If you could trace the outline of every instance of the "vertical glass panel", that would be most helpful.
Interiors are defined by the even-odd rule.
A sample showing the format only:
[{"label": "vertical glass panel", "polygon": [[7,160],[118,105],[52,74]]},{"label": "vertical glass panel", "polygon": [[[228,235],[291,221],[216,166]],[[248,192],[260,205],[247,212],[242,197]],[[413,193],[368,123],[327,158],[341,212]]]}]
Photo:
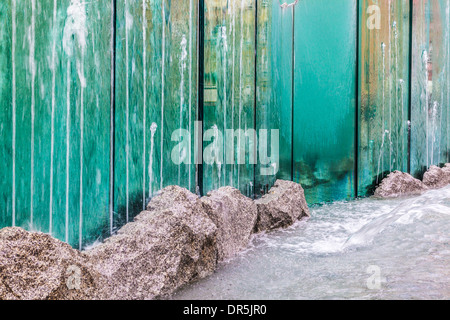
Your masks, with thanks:
[{"label": "vertical glass panel", "polygon": [[406,172],[408,168],[408,128],[409,106],[409,39],[410,9],[408,0],[381,1],[364,0],[360,2],[360,85],[359,144],[358,190],[359,196],[369,195],[384,176],[395,170]]},{"label": "vertical glass panel", "polygon": [[307,0],[299,2],[295,8],[295,72],[294,77],[295,85],[294,108],[294,179],[304,187],[308,203],[313,203],[350,198],[354,196],[355,109],[356,53],[356,1],[342,0],[335,1],[317,0]]},{"label": "vertical glass panel", "polygon": [[196,43],[197,15],[198,9],[194,0],[182,1],[175,1],[165,0],[164,4],[163,31],[162,39],[164,46],[162,56],[164,60],[162,80],[164,93],[161,110],[164,116],[162,123],[164,128],[164,136],[160,146],[163,157],[161,158],[160,179],[160,187],[171,185],[178,185],[195,192],[195,167],[193,163],[194,123],[197,113],[197,56]]},{"label": "vertical glass panel", "polygon": [[193,0],[176,2],[170,1],[125,1],[117,4],[117,33],[116,124],[115,181],[115,227],[122,225],[144,209],[150,198],[159,190],[167,185],[176,184],[195,192],[195,170],[192,147],[194,143],[193,135],[197,109],[197,55],[196,40],[197,2]]},{"label": "vertical glass panel", "polygon": [[3,137],[10,141],[4,141],[6,170],[4,174],[10,189],[5,194],[7,224],[48,233],[79,247],[96,238],[107,223],[109,195],[110,105],[110,56],[103,53],[111,50],[111,12],[110,3],[85,3],[74,1],[65,4],[55,1],[18,1],[14,0],[0,6],[1,22],[6,26],[0,30],[1,43],[0,62],[2,77],[0,88],[2,95],[2,118],[10,124],[1,128],[8,131]]},{"label": "vertical glass panel", "polygon": [[411,172],[419,178],[429,166],[443,163],[448,161],[448,136],[449,82],[448,78],[449,72],[449,0],[432,1],[414,1],[413,26],[413,63],[412,74],[413,78],[412,97],[411,134]]},{"label": "vertical glass panel", "polygon": [[258,35],[257,70],[257,99],[258,105],[256,113],[258,134],[260,138],[263,130],[267,130],[267,141],[259,145],[259,149],[266,148],[268,157],[273,157],[277,150],[272,150],[272,143],[273,130],[278,130],[279,142],[278,148],[279,156],[279,162],[275,165],[271,165],[273,161],[269,161],[259,158],[256,175],[256,188],[257,196],[266,193],[272,185],[276,178],[291,180],[292,176],[292,111],[293,35],[294,6],[280,6],[280,1],[264,2],[258,9]]},{"label": "vertical glass panel", "polygon": [[111,124],[111,63],[112,33],[112,2],[107,0],[92,2],[86,2],[86,12],[87,44],[84,65],[81,70],[85,73],[86,87],[83,91],[85,95],[83,99],[84,107],[83,124],[80,124],[81,137],[83,145],[81,149],[81,171],[82,179],[80,212],[82,225],[80,238],[83,246],[94,242],[103,232],[109,235],[110,217],[109,201],[110,183],[110,142],[111,134],[110,130]]},{"label": "vertical glass panel", "polygon": [[[253,193],[254,165],[250,163],[250,153],[254,146],[250,138],[254,129],[255,67],[255,8],[256,4],[255,0],[215,1],[205,0],[205,39],[204,50],[205,54],[204,69],[204,143],[203,173],[204,177],[204,192],[219,188],[220,186],[229,185],[236,187],[249,196]],[[238,146],[245,144],[245,152],[243,161],[238,162]]]},{"label": "vertical glass panel", "polygon": [[0,207],[2,210],[0,213],[0,228],[13,225],[13,210],[12,208],[13,194],[12,190],[13,184],[12,180],[13,176],[13,104],[12,95],[13,91],[12,84],[12,63],[11,54],[14,50],[12,47],[12,37],[11,14],[12,6],[11,1],[2,1],[0,4],[0,108],[0,161],[2,165],[0,167],[0,174],[3,178],[0,181]]}]

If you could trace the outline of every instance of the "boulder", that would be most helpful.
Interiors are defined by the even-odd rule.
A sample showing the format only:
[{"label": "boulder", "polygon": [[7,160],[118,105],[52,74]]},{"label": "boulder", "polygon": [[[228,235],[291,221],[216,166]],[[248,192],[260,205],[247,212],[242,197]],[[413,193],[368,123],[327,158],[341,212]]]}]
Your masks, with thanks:
[{"label": "boulder", "polygon": [[269,193],[263,196],[262,198],[255,201],[258,212],[258,216],[254,231],[257,232],[273,230],[279,228],[284,228],[289,226],[301,218],[310,216],[308,207],[305,198],[303,189],[301,185],[294,182],[282,180],[277,180],[274,186],[270,189]]},{"label": "boulder", "polygon": [[416,195],[424,192],[429,189],[423,182],[415,178],[409,174],[398,171],[394,171],[385,178],[382,181],[375,191],[374,196],[381,198],[394,198],[402,196]]},{"label": "boulder", "polygon": [[102,285],[100,277],[89,265],[87,257],[82,253],[74,249],[69,245],[43,233],[32,233],[19,228],[5,228],[0,231],[0,299],[43,300],[75,300],[100,298],[99,289]]},{"label": "boulder", "polygon": [[149,211],[145,211],[138,215],[133,222],[129,223],[119,230],[117,235],[112,236],[102,244],[87,252],[90,257],[96,271],[106,278],[105,294],[110,299],[152,299],[169,295],[178,288],[188,283],[212,274],[215,269],[217,262],[216,236],[217,228],[204,211],[202,203],[198,197],[187,190],[176,186],[166,188],[148,204]]},{"label": "boulder", "polygon": [[217,241],[218,257],[219,261],[223,261],[233,257],[248,246],[257,218],[257,208],[253,200],[241,194],[240,190],[230,187],[224,187],[211,192],[201,199],[204,209],[217,228]]},{"label": "boulder", "polygon": [[450,184],[450,165],[446,164],[444,168],[440,168],[436,166],[431,166],[425,174],[424,173],[423,179],[423,183],[427,186],[432,189],[436,189],[444,187]]}]

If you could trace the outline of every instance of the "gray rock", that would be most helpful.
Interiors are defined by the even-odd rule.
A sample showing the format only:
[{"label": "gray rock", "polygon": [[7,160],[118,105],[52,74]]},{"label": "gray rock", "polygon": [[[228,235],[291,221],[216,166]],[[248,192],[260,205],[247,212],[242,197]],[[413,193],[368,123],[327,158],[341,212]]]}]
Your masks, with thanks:
[{"label": "gray rock", "polygon": [[172,186],[166,188],[156,197],[147,206],[154,211],[145,211],[136,217],[134,222],[129,223],[119,230],[118,234],[110,238],[87,253],[91,258],[96,271],[103,275],[106,279],[105,295],[112,299],[152,299],[168,295],[180,287],[188,283],[212,274],[215,269],[217,262],[216,236],[217,228],[204,211],[202,203],[198,197],[187,190],[180,187]]},{"label": "gray rock", "polygon": [[211,192],[205,197],[201,198],[204,208],[209,217],[218,228],[217,239],[218,257],[219,261],[223,261],[233,257],[248,246],[257,218],[257,207],[253,200],[241,194],[240,190],[230,187],[224,187]]},{"label": "gray rock", "polygon": [[20,228],[5,228],[0,231],[0,299],[45,300],[73,300],[101,298],[99,289],[102,285],[100,276],[93,271],[89,264],[87,257],[82,253],[74,249],[69,245],[45,234],[28,232]]},{"label": "gray rock", "polygon": [[431,166],[428,170],[424,175],[423,179],[423,183],[427,186],[432,189],[436,189],[444,187],[450,184],[450,165],[446,164],[444,168],[440,168],[436,166]]},{"label": "gray rock", "polygon": [[394,198],[402,196],[416,195],[424,192],[429,189],[423,182],[415,178],[409,174],[398,171],[394,171],[385,178],[382,181],[375,191],[374,196],[380,198]]},{"label": "gray rock", "polygon": [[308,217],[310,216],[308,207],[305,198],[303,189],[301,185],[290,181],[277,180],[274,185],[266,195],[256,201],[258,216],[257,222],[255,228],[255,232],[267,231],[290,226],[296,221],[304,217]]}]

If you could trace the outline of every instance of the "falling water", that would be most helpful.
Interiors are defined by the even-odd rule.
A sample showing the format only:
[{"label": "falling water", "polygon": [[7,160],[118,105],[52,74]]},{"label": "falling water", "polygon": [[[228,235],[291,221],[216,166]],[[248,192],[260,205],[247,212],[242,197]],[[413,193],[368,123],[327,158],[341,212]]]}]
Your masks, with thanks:
[{"label": "falling water", "polygon": [[[444,90],[441,90],[441,95],[440,110],[439,125],[439,129],[438,136],[440,137],[442,133],[442,128],[443,110],[443,106],[445,105],[444,98]],[[438,150],[438,161],[442,160],[441,159],[441,143],[442,139],[439,139]],[[444,73],[442,77],[442,83],[445,87],[445,84]]]},{"label": "falling water", "polygon": [[[241,119],[243,106],[242,95],[242,89],[243,67],[243,56],[244,34],[244,29],[243,31],[244,23],[244,0],[242,0],[241,3],[241,22],[240,24],[241,28],[240,51],[240,58],[239,67],[240,71],[239,78],[239,102],[238,129],[241,129]],[[240,149],[241,143],[241,130],[239,131],[238,140],[238,157],[240,160],[241,147]],[[240,165],[238,165],[237,179],[237,183],[238,189],[240,186]]]},{"label": "falling water", "polygon": [[214,155],[215,161],[217,165],[218,175],[218,187],[222,186],[221,185],[221,173],[222,163],[220,159],[220,154],[218,142],[219,132],[217,125],[214,125],[213,124],[212,129],[214,133]]},{"label": "falling water", "polygon": [[379,178],[380,174],[384,168],[384,150],[385,136],[388,131],[385,128],[385,48],[386,46],[384,42],[381,43],[382,57],[382,107],[382,142],[380,147],[380,151],[378,163],[377,178],[377,183],[379,182]]},{"label": "falling water", "polygon": [[[180,83],[180,110],[179,129],[181,130],[183,127],[183,116],[184,94],[184,76],[186,67],[187,51],[187,41],[185,35],[183,35],[180,45],[181,45],[180,73],[181,78]],[[178,167],[178,185],[181,185],[181,164],[184,160],[185,152],[186,151],[181,149],[181,142],[179,145],[179,150],[178,157],[179,155],[180,164]]]},{"label": "falling water", "polygon": [[69,187],[70,179],[70,120],[70,115],[71,105],[70,101],[71,83],[70,84],[71,78],[71,71],[70,73],[71,64],[70,59],[68,59],[66,68],[67,72],[66,77],[67,86],[66,95],[66,160],[66,174],[65,207],[65,242],[69,242],[69,197],[70,185]]},{"label": "falling water", "polygon": [[145,198],[146,200],[146,171],[145,167],[146,161],[146,133],[147,128],[146,123],[146,103],[147,95],[146,97],[147,82],[147,78],[146,55],[146,45],[147,39],[146,35],[147,29],[147,24],[146,11],[147,9],[146,0],[142,0],[143,13],[142,14],[143,26],[142,24],[143,44],[143,103],[143,192],[143,210],[145,210],[146,203]]},{"label": "falling water", "polygon": [[436,123],[439,104],[437,101],[434,101],[431,115],[432,125],[431,144],[431,163],[434,164],[435,164],[434,159],[434,145],[436,141]]},{"label": "falling water", "polygon": [[[401,136],[403,136],[403,130],[404,112],[404,80],[402,79],[399,80],[401,99]],[[404,143],[405,139],[404,138],[400,138],[402,139],[402,149],[401,151],[403,157],[404,147]],[[399,152],[397,156],[399,159],[403,158],[399,156]],[[401,168],[399,167],[398,169],[400,170]]]},{"label": "falling water", "polygon": [[425,104],[426,124],[426,149],[427,167],[429,167],[429,143],[428,139],[429,133],[429,114],[428,116],[429,108],[429,104],[428,100],[429,98],[428,93],[429,95],[428,86],[428,54],[426,50],[423,53],[423,62],[425,73],[425,82],[424,86],[425,94]]},{"label": "falling water", "polygon": [[164,106],[165,76],[165,27],[166,23],[165,16],[165,2],[163,2],[161,6],[162,22],[162,46],[161,69],[161,125],[161,137],[160,146],[161,150],[160,155],[160,189],[163,189],[163,162],[164,140]]},{"label": "falling water", "polygon": [[29,60],[29,66],[31,74],[31,156],[31,165],[30,188],[30,227],[33,228],[34,208],[34,156],[35,134],[35,84],[36,72],[35,49],[35,21],[36,7],[35,0],[30,1],[32,5],[31,7],[32,11],[31,24],[29,38],[29,45],[30,49]]},{"label": "falling water", "polygon": [[[227,52],[228,48],[227,41],[227,30],[226,26],[223,26],[219,29],[221,30],[221,34],[223,51],[223,64],[222,62],[223,68],[223,93],[224,97],[223,99],[224,121],[224,132],[227,128],[227,92],[226,88],[227,80],[226,82],[227,76]],[[225,151],[226,143],[226,135],[225,135],[223,141],[224,149]],[[224,179],[226,182],[226,170],[224,170]]]},{"label": "falling water", "polygon": [[149,197],[150,199],[153,195],[152,187],[153,185],[153,160],[154,140],[154,136],[156,132],[157,128],[157,124],[154,122],[153,122],[150,128],[151,134],[151,145],[150,152],[149,167],[148,169],[150,177],[149,186]]},{"label": "falling water", "polygon": [[[389,132],[392,132],[392,42],[389,38],[388,57],[388,65],[389,93]],[[389,37],[391,38],[392,33],[391,16],[391,0],[389,0],[389,6],[388,4],[389,12],[388,18],[389,20]],[[390,138],[389,143],[389,171],[392,171],[392,142]]]},{"label": "falling water", "polygon": [[79,244],[81,249],[82,229],[83,219],[82,215],[83,205],[83,157],[84,125],[84,90],[87,86],[84,71],[84,58],[86,50],[86,40],[87,36],[86,17],[85,3],[81,3],[80,0],[71,0],[71,4],[67,10],[67,19],[63,35],[63,48],[68,58],[67,63],[67,111],[66,124],[67,128],[66,147],[66,236],[66,242],[68,242],[69,222],[69,171],[70,149],[70,90],[71,74],[70,70],[71,66],[70,59],[74,54],[74,43],[73,39],[76,39],[81,51],[81,59],[77,59],[76,64],[78,76],[80,83],[80,172],[80,183],[79,187],[80,191],[80,209],[79,213],[80,217],[79,230]]},{"label": "falling water", "polygon": [[129,142],[130,144],[129,133],[129,81],[130,74],[129,65],[129,37],[128,32],[132,29],[133,23],[133,18],[129,12],[128,2],[125,0],[125,5],[126,9],[125,14],[125,22],[126,28],[125,32],[126,60],[126,153],[126,213],[126,222],[130,221],[129,220],[129,163],[130,150]]},{"label": "falling water", "polygon": [[[110,45],[110,88],[114,88],[115,84],[115,32],[115,15],[116,7],[115,0],[111,0],[111,14]],[[110,164],[114,163],[114,140],[115,116],[114,112],[111,112],[110,113]],[[113,166],[110,166],[109,179],[109,199],[114,199],[114,170]],[[114,225],[114,201],[109,201],[109,213],[110,235],[114,234],[113,233]],[[112,111],[114,109],[115,99],[115,94],[114,90],[110,90],[110,110]]]},{"label": "falling water", "polygon": [[56,79],[56,32],[57,30],[56,26],[57,12],[57,0],[54,0],[53,9],[53,26],[52,24],[53,32],[52,60],[51,70],[52,68],[52,91],[51,114],[51,135],[50,168],[50,188],[49,211],[49,234],[52,235],[53,201],[53,182],[54,160],[54,154],[55,132],[55,113],[56,101],[55,97]]},{"label": "falling water", "polygon": [[16,0],[13,0],[12,3],[12,128],[12,190],[12,226],[14,227],[16,224],[16,184],[15,180],[16,174],[16,68],[15,57],[16,35]]},{"label": "falling water", "polygon": [[[232,19],[232,39],[233,45],[232,43],[233,48],[232,53],[233,51],[232,58],[232,81],[231,88],[232,94],[231,101],[232,105],[231,110],[231,128],[234,129],[234,120],[235,98],[235,59],[236,37],[236,2],[233,1],[232,4],[233,8]],[[233,186],[234,166],[234,162],[233,160],[232,168],[230,176],[230,185]]]},{"label": "falling water", "polygon": [[450,140],[449,142],[450,137],[449,132],[450,126],[450,39],[449,41],[450,35],[450,3],[448,0],[447,5],[446,11],[447,17],[447,33],[446,31],[447,37],[446,36],[445,40],[447,43],[447,61],[446,59],[447,66],[446,71],[447,69],[447,87],[449,90],[447,90],[447,127],[447,155],[447,161],[450,161],[450,149],[449,151],[450,144],[449,146]]},{"label": "falling water", "polygon": [[[394,40],[395,62],[395,82],[396,86],[395,91],[395,101],[397,113],[396,115],[396,119],[399,119],[399,110],[398,101],[399,103],[398,92],[399,92],[397,84],[398,83],[398,73],[399,69],[398,60],[399,51],[398,38],[398,30],[397,23],[395,20],[393,23],[394,36]],[[397,140],[396,147],[397,147],[396,154],[393,161],[396,163],[397,159],[401,159],[399,152],[399,140],[401,136],[401,135],[398,129],[396,135]],[[401,125],[402,122],[397,120],[397,124]],[[401,168],[397,167],[397,169],[401,170]],[[397,166],[401,163],[399,162],[397,165]]]},{"label": "falling water", "polygon": [[[192,55],[193,48],[193,0],[190,0],[189,11],[189,116],[188,114],[189,120],[189,130],[191,130],[192,122],[191,116],[192,110],[192,64],[193,54]],[[189,162],[188,171],[188,189],[191,190],[191,154],[189,154],[190,160],[189,158],[188,164]]]}]

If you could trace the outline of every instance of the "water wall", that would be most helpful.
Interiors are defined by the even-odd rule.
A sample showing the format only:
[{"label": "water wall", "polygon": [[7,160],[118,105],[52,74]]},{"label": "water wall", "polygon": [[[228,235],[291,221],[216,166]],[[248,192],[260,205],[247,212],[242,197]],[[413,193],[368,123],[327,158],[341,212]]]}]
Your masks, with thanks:
[{"label": "water wall", "polygon": [[[367,196],[384,176],[394,170],[408,171],[418,177],[431,165],[449,162],[450,94],[450,0],[291,0],[284,4],[277,0],[102,0],[95,2],[76,0],[8,0],[0,2],[0,174],[0,227],[16,226],[48,233],[80,248],[114,232],[141,211],[152,196],[167,185],[178,184],[199,195],[228,184],[250,197],[258,197],[267,192],[277,178],[297,181],[303,185],[309,204]],[[202,162],[196,156],[195,149],[204,150]],[[227,129],[235,130],[227,136]]]}]

